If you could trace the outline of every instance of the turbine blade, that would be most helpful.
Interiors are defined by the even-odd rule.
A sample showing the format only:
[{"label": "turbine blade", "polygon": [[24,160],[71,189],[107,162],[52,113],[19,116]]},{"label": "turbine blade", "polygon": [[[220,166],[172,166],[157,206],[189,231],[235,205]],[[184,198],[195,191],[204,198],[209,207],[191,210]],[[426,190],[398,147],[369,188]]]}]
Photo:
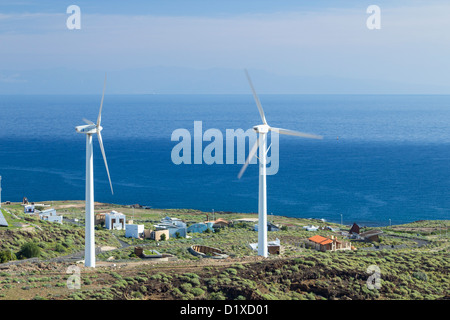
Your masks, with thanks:
[{"label": "turbine blade", "polygon": [[269,130],[277,132],[281,134],[297,136],[306,138],[319,139],[323,139],[323,136],[316,135],[312,134],[295,131],[286,129],[271,127],[270,126]]},{"label": "turbine blade", "polygon": [[91,125],[95,125],[93,122],[85,118],[81,119],[87,124]]},{"label": "turbine blade", "polygon": [[98,129],[97,131],[97,134],[100,146],[104,161],[108,177],[111,189],[112,194],[114,194],[111,180],[109,171],[106,157],[103,144],[101,133]]},{"label": "turbine blade", "polygon": [[250,151],[247,159],[240,171],[238,175],[238,179],[240,179],[248,166],[253,157],[254,157],[259,146],[259,138],[258,136],[257,140]]},{"label": "turbine blade", "polygon": [[97,126],[100,126],[101,120],[101,115],[102,109],[104,98],[105,89],[106,85],[106,72],[105,74],[104,85],[103,90],[101,102],[99,113],[97,121]]},{"label": "turbine blade", "polygon": [[248,81],[253,93],[254,99],[256,103],[262,120],[264,124],[268,124],[267,123],[264,112],[258,97],[254,88],[252,82],[248,73],[246,69],[245,70],[245,71]]}]

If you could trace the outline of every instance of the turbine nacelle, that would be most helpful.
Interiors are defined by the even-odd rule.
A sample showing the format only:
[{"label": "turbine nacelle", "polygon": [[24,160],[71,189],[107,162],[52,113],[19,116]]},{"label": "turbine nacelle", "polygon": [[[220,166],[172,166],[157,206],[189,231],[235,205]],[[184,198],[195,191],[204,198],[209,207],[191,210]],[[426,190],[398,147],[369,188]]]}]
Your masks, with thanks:
[{"label": "turbine nacelle", "polygon": [[270,129],[270,128],[271,127],[266,124],[261,124],[263,125],[258,125],[253,127],[253,130],[257,132],[258,133],[268,133]]},{"label": "turbine nacelle", "polygon": [[75,127],[77,133],[90,134],[95,134],[99,132],[104,128],[100,126],[98,126],[94,124],[95,125],[83,125]]}]

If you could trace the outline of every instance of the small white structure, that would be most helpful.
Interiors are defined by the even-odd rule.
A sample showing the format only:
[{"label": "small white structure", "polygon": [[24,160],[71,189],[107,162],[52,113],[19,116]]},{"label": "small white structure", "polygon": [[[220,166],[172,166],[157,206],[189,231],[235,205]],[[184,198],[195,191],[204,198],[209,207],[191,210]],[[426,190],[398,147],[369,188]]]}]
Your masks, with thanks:
[{"label": "small white structure", "polygon": [[58,216],[55,209],[46,209],[48,210],[41,211],[39,214],[39,218],[46,221],[59,223],[62,224],[63,220],[63,216]]},{"label": "small white structure", "polygon": [[171,225],[176,226],[181,228],[185,228],[187,226],[185,222],[178,218],[173,218],[166,216],[165,218],[161,219],[161,225]]},{"label": "small white structure", "polygon": [[302,227],[308,231],[317,231],[319,227],[318,226],[314,226],[310,225],[308,226],[307,226]]},{"label": "small white structure", "polygon": [[34,214],[35,212],[35,206],[33,205],[25,205],[24,208],[24,213],[30,214]]},{"label": "small white structure", "polygon": [[[268,241],[267,246],[270,247],[280,247],[280,241],[277,237],[276,240],[272,241]],[[250,248],[251,249],[255,251],[258,251],[258,243],[249,243],[248,245]]]},{"label": "small white structure", "polygon": [[126,225],[126,216],[123,214],[114,210],[109,213],[105,214],[105,228],[111,230],[124,230]]},{"label": "small white structure", "polygon": [[130,238],[130,237],[135,238],[140,238],[144,232],[144,225],[140,224],[141,225],[135,224],[126,224],[125,231],[125,237]]}]

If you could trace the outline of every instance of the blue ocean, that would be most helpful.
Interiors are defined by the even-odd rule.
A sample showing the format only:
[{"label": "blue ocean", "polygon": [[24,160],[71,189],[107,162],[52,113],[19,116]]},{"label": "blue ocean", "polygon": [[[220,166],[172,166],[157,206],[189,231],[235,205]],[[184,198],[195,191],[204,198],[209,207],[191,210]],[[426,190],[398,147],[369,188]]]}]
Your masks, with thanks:
[{"label": "blue ocean", "polygon": [[[259,95],[270,125],[324,136],[323,141],[279,135],[279,173],[267,177],[268,214],[321,219],[336,222],[353,223],[370,226],[398,224],[427,219],[450,219],[450,96],[442,95]],[[103,139],[115,193],[111,194],[98,142],[94,136],[95,200],[101,202],[147,205],[156,208],[185,208],[212,211],[258,212],[258,165],[250,165],[241,180],[236,178],[242,164],[173,164],[170,152],[179,141],[171,141],[172,132],[179,128],[188,129],[194,138],[194,121],[202,121],[203,130],[217,128],[225,135],[226,129],[247,129],[262,123],[252,95],[106,95],[102,115]],[[75,133],[75,126],[84,124],[82,117],[96,122],[101,95],[30,95],[24,96],[0,95],[0,174],[2,178],[2,201],[21,201],[24,196],[31,201],[84,199],[85,159],[85,135]]]}]

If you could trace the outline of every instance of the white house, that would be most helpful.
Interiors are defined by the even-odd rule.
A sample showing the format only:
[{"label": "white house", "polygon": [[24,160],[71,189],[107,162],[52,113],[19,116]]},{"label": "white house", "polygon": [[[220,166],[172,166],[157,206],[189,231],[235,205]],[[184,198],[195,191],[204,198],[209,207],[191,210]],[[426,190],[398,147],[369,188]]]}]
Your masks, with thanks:
[{"label": "white house", "polygon": [[121,230],[125,229],[126,221],[126,217],[124,214],[117,212],[113,210],[109,213],[105,214],[105,228],[109,229],[110,230],[114,229],[117,230]]},{"label": "white house", "polygon": [[48,210],[41,211],[39,214],[39,218],[46,221],[52,222],[56,222],[62,224],[63,220],[63,216],[58,216],[55,209],[46,209]]},{"label": "white house", "polygon": [[130,237],[135,238],[140,238],[144,232],[144,225],[132,224],[126,224],[125,231],[125,237],[130,238]]},{"label": "white house", "polygon": [[35,211],[35,206],[33,205],[25,205],[24,208],[24,213],[33,214]]}]

